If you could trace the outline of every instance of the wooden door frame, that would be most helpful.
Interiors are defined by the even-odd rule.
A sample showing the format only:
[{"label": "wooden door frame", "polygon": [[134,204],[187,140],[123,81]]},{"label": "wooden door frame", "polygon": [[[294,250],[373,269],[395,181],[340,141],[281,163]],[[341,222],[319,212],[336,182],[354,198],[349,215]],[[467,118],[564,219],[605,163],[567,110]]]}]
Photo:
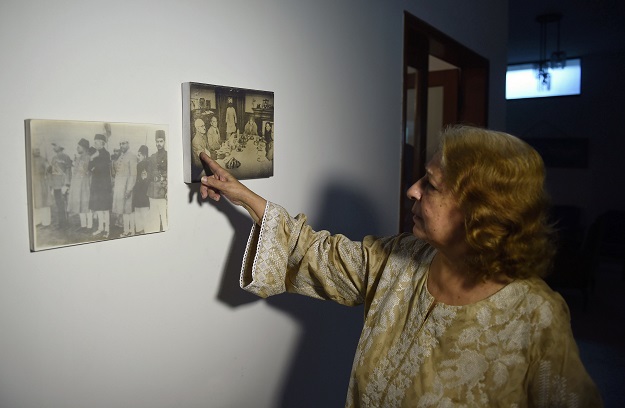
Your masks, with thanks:
[{"label": "wooden door frame", "polygon": [[[488,93],[489,61],[440,31],[409,13],[404,11],[404,55],[403,72],[404,76],[402,122],[402,157],[404,157],[404,146],[406,138],[407,98],[407,91],[406,84],[411,80],[408,71],[408,66],[414,67],[418,70],[414,77],[416,84],[417,95],[415,117],[415,146],[416,150],[413,162],[413,168],[409,172],[414,180],[419,179],[424,173],[426,157],[427,136],[427,90],[430,83],[430,76],[434,77],[439,74],[429,73],[428,60],[430,55],[449,63],[459,69],[460,75],[458,85],[456,115],[457,123],[468,124],[478,126],[487,126],[488,118]],[[402,223],[406,216],[403,202],[406,191],[400,191],[400,213],[399,228],[402,232]],[[401,180],[400,186],[405,186],[404,174],[406,174],[402,159]]]},{"label": "wooden door frame", "polygon": [[429,72],[428,88],[435,87],[443,87],[443,125],[449,124],[458,123],[458,110],[459,102],[458,95],[460,76],[460,71],[457,69],[434,71]]}]

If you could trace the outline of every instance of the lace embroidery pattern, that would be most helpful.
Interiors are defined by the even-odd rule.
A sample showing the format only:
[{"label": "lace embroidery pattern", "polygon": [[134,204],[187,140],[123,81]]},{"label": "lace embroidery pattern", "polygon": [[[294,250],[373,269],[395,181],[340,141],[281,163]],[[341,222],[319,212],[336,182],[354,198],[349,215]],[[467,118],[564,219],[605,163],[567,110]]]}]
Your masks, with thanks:
[{"label": "lace embroidery pattern", "polygon": [[[251,282],[246,286],[241,280],[241,287],[262,297],[266,297],[285,292],[284,275],[285,277],[285,268],[280,266],[287,263],[288,255],[284,245],[276,245],[269,240],[265,239],[265,234],[275,238],[280,217],[279,212],[275,210],[273,203],[267,202],[259,234],[258,245],[251,268]],[[249,248],[259,227],[255,224],[250,235],[244,257],[243,269],[247,267],[248,252]],[[242,270],[241,276],[244,276],[246,270]]]},{"label": "lace embroidery pattern", "polygon": [[561,408],[581,408],[578,395],[568,386],[567,379],[559,375],[552,368],[552,363],[549,361],[541,361],[538,372],[539,391],[538,400],[538,406]]}]

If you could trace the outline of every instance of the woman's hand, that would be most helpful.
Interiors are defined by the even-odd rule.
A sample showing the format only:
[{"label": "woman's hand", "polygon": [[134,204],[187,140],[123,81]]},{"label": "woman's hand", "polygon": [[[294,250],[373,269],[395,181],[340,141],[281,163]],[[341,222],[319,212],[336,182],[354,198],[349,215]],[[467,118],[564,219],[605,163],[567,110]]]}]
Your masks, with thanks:
[{"label": "woman's hand", "polygon": [[226,170],[221,167],[218,163],[202,151],[200,158],[205,165],[209,168],[212,173],[210,176],[203,176],[201,179],[200,194],[203,199],[209,198],[215,201],[219,201],[222,196],[226,197],[229,201],[236,205],[244,207],[256,223],[260,223],[264,214],[266,204],[266,200],[261,197],[252,191],[240,182]]}]

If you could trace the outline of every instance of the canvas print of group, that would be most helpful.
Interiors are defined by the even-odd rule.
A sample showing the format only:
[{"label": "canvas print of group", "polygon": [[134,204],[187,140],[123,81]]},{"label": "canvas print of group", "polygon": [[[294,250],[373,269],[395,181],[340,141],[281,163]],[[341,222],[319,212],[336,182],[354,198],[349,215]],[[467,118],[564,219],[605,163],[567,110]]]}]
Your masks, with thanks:
[{"label": "canvas print of group", "polygon": [[182,83],[183,107],[184,181],[188,183],[199,182],[200,178],[211,170],[205,169],[198,155],[203,152],[215,160],[238,179],[265,178],[273,175],[274,157],[274,92],[189,82]]},{"label": "canvas print of group", "polygon": [[168,125],[72,121],[31,119],[25,121],[30,238],[31,251],[134,236],[168,230],[167,201],[168,180],[167,171],[168,156],[167,151]]}]

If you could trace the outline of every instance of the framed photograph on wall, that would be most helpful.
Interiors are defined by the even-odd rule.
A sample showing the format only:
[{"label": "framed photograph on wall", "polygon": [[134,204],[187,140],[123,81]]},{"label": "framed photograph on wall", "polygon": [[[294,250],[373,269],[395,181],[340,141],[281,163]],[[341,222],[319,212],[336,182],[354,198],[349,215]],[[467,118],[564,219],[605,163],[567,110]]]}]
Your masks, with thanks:
[{"label": "framed photograph on wall", "polygon": [[200,178],[209,170],[203,168],[199,155],[203,151],[239,179],[267,178],[273,176],[274,150],[274,92],[238,88],[190,82],[184,82],[182,86],[183,116],[183,147],[184,183],[199,182]]},{"label": "framed photograph on wall", "polygon": [[168,125],[29,119],[25,122],[30,241],[30,251],[36,251],[165,231],[168,229],[167,173],[167,151]]}]

